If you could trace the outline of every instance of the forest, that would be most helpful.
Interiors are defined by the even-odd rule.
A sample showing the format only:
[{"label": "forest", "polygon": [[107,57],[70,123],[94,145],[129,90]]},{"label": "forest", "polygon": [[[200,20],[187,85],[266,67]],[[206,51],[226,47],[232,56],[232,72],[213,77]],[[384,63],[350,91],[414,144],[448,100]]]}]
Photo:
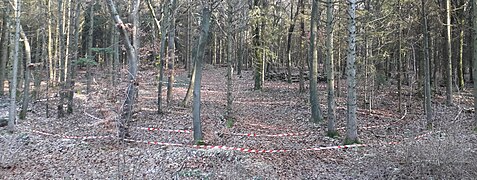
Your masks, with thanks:
[{"label": "forest", "polygon": [[0,179],[475,179],[477,172],[477,78],[477,0],[205,0],[0,0]]}]

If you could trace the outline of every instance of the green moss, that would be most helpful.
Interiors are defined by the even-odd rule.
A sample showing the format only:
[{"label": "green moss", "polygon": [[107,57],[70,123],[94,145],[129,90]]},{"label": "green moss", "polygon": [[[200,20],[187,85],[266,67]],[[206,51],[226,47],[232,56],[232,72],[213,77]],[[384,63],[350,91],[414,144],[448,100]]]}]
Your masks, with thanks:
[{"label": "green moss", "polygon": [[356,139],[357,140],[353,140],[346,138],[344,141],[344,145],[360,144],[362,143],[360,141]]},{"label": "green moss", "polygon": [[327,136],[331,138],[335,138],[339,137],[339,133],[336,131],[328,131],[327,134]]},{"label": "green moss", "polygon": [[195,144],[198,145],[206,145],[204,141],[202,140],[198,140],[198,142],[197,140]]},{"label": "green moss", "polygon": [[232,128],[234,126],[235,120],[234,119],[229,117],[228,119],[227,117],[226,126],[228,128]]},{"label": "green moss", "polygon": [[431,123],[427,123],[426,128],[428,130],[432,130],[433,128],[433,124]]}]

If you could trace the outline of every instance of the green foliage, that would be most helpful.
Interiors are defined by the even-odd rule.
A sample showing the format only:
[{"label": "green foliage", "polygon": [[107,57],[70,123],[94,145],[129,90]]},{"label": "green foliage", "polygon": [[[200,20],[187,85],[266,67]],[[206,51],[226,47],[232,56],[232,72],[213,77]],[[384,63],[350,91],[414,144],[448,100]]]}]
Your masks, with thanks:
[{"label": "green foliage", "polygon": [[194,144],[199,145],[206,145],[204,141],[203,140],[199,140]]},{"label": "green foliage", "polygon": [[327,136],[331,138],[335,138],[339,137],[339,133],[336,131],[330,131],[332,132],[328,131],[327,134]]},{"label": "green foliage", "polygon": [[92,53],[93,52],[100,53],[105,53],[109,54],[114,53],[114,52],[113,48],[109,48],[109,47],[107,48],[91,48]]},{"label": "green foliage", "polygon": [[194,170],[186,170],[179,172],[179,176],[186,177],[191,177],[201,179],[209,179],[209,175],[205,173],[204,174],[201,170],[197,169],[192,169]]},{"label": "green foliage", "polygon": [[360,144],[362,143],[358,140],[351,140],[346,138],[344,141],[344,145]]},{"label": "green foliage", "polygon": [[431,123],[427,123],[426,128],[428,130],[432,130],[433,128],[433,124]]},{"label": "green foliage", "polygon": [[226,123],[226,127],[228,128],[232,128],[234,126],[235,120],[234,118],[230,117],[228,117]]},{"label": "green foliage", "polygon": [[95,66],[99,64],[95,61],[89,58],[79,58],[78,60],[74,62],[76,66],[80,66],[83,67],[88,65],[93,66]]}]

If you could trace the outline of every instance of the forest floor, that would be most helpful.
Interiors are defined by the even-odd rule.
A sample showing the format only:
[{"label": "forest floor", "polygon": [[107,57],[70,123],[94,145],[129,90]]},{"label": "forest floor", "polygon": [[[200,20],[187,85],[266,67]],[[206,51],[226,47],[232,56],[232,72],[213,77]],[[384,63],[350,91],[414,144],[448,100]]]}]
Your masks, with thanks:
[{"label": "forest floor", "polygon": [[[191,108],[179,105],[186,92],[188,79],[184,70],[177,73],[173,99],[161,115],[156,113],[157,88],[155,71],[151,68],[140,72],[138,100],[130,124],[131,139],[143,142],[122,142],[108,136],[115,136],[115,123],[124,99],[126,80],[117,87],[112,87],[106,77],[97,79],[94,84],[94,91],[87,96],[81,91],[83,83],[77,82],[79,89],[75,95],[75,112],[65,118],[56,119],[56,98],[50,98],[49,106],[50,118],[46,118],[46,101],[38,101],[33,104],[27,119],[18,121],[16,133],[9,134],[4,127],[0,129],[0,179],[198,179],[415,179],[472,179],[477,177],[477,133],[473,130],[472,121],[473,113],[468,111],[474,105],[470,89],[455,94],[455,106],[445,107],[443,96],[437,95],[433,98],[434,126],[432,130],[427,130],[422,105],[423,99],[410,92],[408,86],[403,94],[403,112],[397,113],[397,93],[392,85],[375,92],[372,110],[358,109],[358,134],[363,147],[341,148],[346,130],[339,128],[340,137],[330,138],[326,136],[326,113],[324,122],[317,124],[310,123],[309,93],[298,94],[298,83],[291,84],[277,81],[266,81],[263,91],[253,91],[253,71],[245,71],[241,77],[234,76],[234,94],[233,115],[236,121],[233,127],[229,128],[224,117],[226,100],[225,69],[208,66],[204,71],[202,86],[202,106],[201,113],[204,138],[206,145],[246,148],[257,150],[290,150],[285,152],[269,153],[257,153],[215,148],[192,148],[192,135],[189,131],[173,132],[143,130],[149,127],[168,130],[192,130]],[[337,127],[345,127],[346,117],[345,90],[341,88],[341,97],[337,98]],[[325,83],[319,82],[322,111],[327,112]],[[363,100],[364,95],[360,94],[359,107],[364,108]],[[80,139],[84,136],[107,136],[88,139]],[[4,115],[8,105],[2,105],[0,109]],[[261,135],[256,137],[243,136],[250,133]],[[342,88],[346,80],[341,80]],[[7,102],[4,97],[1,102]]]}]

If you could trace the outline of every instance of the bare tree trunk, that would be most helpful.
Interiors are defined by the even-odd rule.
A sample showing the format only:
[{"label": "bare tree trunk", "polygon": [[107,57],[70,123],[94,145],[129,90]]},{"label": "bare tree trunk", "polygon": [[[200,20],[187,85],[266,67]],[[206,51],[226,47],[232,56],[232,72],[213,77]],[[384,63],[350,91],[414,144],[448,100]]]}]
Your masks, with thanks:
[{"label": "bare tree trunk", "polygon": [[195,67],[197,75],[195,77],[194,88],[193,97],[194,95],[193,110],[193,127],[194,131],[193,135],[195,144],[199,144],[203,143],[203,138],[202,133],[200,113],[201,101],[201,92],[200,92],[202,73],[202,64],[205,52],[205,47],[208,41],[209,37],[209,32],[211,20],[211,11],[210,7],[203,7],[202,14],[201,28],[200,35],[198,41],[198,45],[197,56],[192,56],[195,63]]},{"label": "bare tree trunk", "polygon": [[[10,22],[10,8],[6,7],[4,8],[3,21],[2,32],[1,36],[2,36],[0,45],[2,46],[1,51],[2,54],[0,60],[0,95],[3,96],[4,94],[4,86],[6,71],[6,64],[8,60],[9,54],[8,48],[9,46]],[[4,4],[6,1],[8,4],[8,1],[4,0]]]},{"label": "bare tree trunk", "polygon": [[21,26],[20,29],[20,35],[23,40],[24,44],[24,50],[26,60],[25,67],[24,71],[25,71],[24,75],[25,79],[24,84],[24,91],[22,103],[22,107],[21,111],[19,115],[19,119],[25,119],[27,114],[28,107],[30,99],[30,71],[32,67],[31,65],[30,67],[31,59],[31,47],[29,41],[22,28]]},{"label": "bare tree trunk", "polygon": [[452,33],[451,22],[451,10],[452,12],[451,5],[451,0],[446,0],[447,24],[446,23],[447,31],[447,53],[446,72],[446,104],[449,106],[453,104],[452,99],[452,36],[451,31]]},{"label": "bare tree trunk", "polygon": [[197,75],[196,62],[194,62],[198,59],[193,57],[197,57],[198,45],[195,45],[193,49],[192,50],[192,57],[193,65],[194,65],[192,70],[192,74],[191,74],[189,86],[186,94],[182,102],[182,106],[186,107],[190,102],[192,95],[195,83],[196,75]]},{"label": "bare tree trunk", "polygon": [[[96,1],[97,0],[92,0],[94,1],[90,2],[89,17],[89,22],[88,31],[87,42],[86,57],[87,61],[89,61],[93,62],[94,60],[93,54],[92,53],[93,43],[94,23],[94,8]],[[86,64],[86,77],[87,81],[86,86],[86,93],[89,94],[91,90],[92,73],[91,64],[92,63],[88,62]]]},{"label": "bare tree trunk", "polygon": [[317,57],[316,36],[317,32],[318,12],[318,0],[313,0],[312,10],[311,14],[310,33],[309,47],[308,58],[310,66],[309,68],[310,70],[309,75],[310,81],[309,79],[310,85],[310,99],[312,115],[311,119],[314,123],[318,123],[322,121],[322,117],[320,105],[318,97],[317,81],[318,69],[318,61]]},{"label": "bare tree trunk", "polygon": [[10,108],[9,115],[8,128],[10,132],[14,132],[14,126],[16,122],[16,117],[17,113],[16,106],[16,102],[17,80],[18,71],[19,51],[19,47],[20,35],[21,27],[20,22],[21,4],[22,4],[21,0],[16,0],[14,1],[15,13],[15,28],[14,47],[13,60],[12,79],[10,97]]},{"label": "bare tree trunk", "polygon": [[78,52],[79,37],[80,15],[81,11],[80,6],[80,2],[76,1],[75,4],[75,8],[72,8],[73,13],[72,14],[73,20],[69,23],[71,23],[71,26],[70,31],[72,31],[73,37],[72,43],[70,43],[70,48],[72,51],[73,55],[72,60],[69,66],[68,67],[69,76],[67,78],[67,88],[69,93],[67,97],[68,97],[67,111],[68,115],[73,113],[74,99],[74,91],[76,75],[76,65],[75,65],[78,59]]},{"label": "bare tree trunk", "polygon": [[333,49],[334,45],[333,40],[334,40],[333,33],[333,26],[334,22],[333,21],[334,17],[333,16],[334,4],[333,0],[327,0],[327,14],[326,33],[327,37],[326,41],[327,55],[327,73],[328,105],[328,122],[327,126],[328,132],[327,131],[328,136],[333,137],[337,135],[337,132],[335,122],[336,117],[335,116],[335,112],[336,106],[335,102],[334,75],[335,75],[334,68],[334,53]]},{"label": "bare tree trunk", "polygon": [[226,111],[225,116],[229,125],[233,124],[234,122],[232,114],[232,107],[233,101],[232,86],[233,82],[232,75],[233,75],[232,68],[233,64],[232,57],[233,51],[232,49],[233,45],[233,41],[234,31],[233,26],[234,6],[232,1],[230,0],[227,3],[227,21],[228,25],[227,30],[228,30],[227,35],[227,67],[227,80],[226,84],[227,90],[227,98]]},{"label": "bare tree trunk", "polygon": [[432,115],[431,98],[430,77],[429,67],[430,63],[429,56],[429,46],[428,42],[429,36],[428,27],[426,7],[425,0],[421,0],[422,10],[423,23],[424,33],[424,61],[425,65],[424,69],[425,73],[424,87],[425,99],[425,110],[427,122],[427,126],[428,128],[432,128]]},{"label": "bare tree trunk", "polygon": [[357,110],[356,99],[356,69],[355,65],[356,59],[356,0],[348,0],[348,12],[349,18],[348,31],[349,35],[348,39],[348,43],[347,72],[347,83],[348,87],[347,106],[347,131],[345,140],[345,144],[353,144],[358,142],[357,127],[356,108]]},{"label": "bare tree trunk", "polygon": [[291,47],[293,34],[295,26],[296,20],[299,19],[295,17],[297,17],[300,10],[300,5],[297,5],[297,9],[295,13],[295,15],[293,15],[293,12],[294,0],[291,0],[290,14],[290,18],[292,21],[288,29],[287,40],[286,55],[287,53],[287,65],[286,63],[287,69],[287,81],[288,83],[292,83],[291,77],[292,71],[291,72],[292,60]]},{"label": "bare tree trunk", "polygon": [[173,99],[172,92],[173,94],[174,75],[175,71],[174,73],[175,49],[175,20],[175,15],[177,7],[177,1],[175,0],[171,0],[171,4],[170,5],[172,9],[170,11],[169,27],[168,50],[169,61],[168,66],[168,72],[169,78],[168,76],[167,96],[167,104],[169,104]]},{"label": "bare tree trunk", "polygon": [[57,117],[60,118],[64,117],[64,103],[65,93],[64,91],[66,90],[65,85],[65,80],[64,82],[65,76],[64,72],[65,68],[65,53],[64,46],[65,42],[64,37],[64,27],[63,22],[64,24],[63,17],[63,0],[58,0],[58,22],[57,26],[58,30],[58,52],[59,50],[58,56],[59,68],[58,72],[60,88],[59,92],[58,92],[60,100],[57,106]]},{"label": "bare tree trunk", "polygon": [[[263,53],[261,45],[261,34],[259,22],[258,20],[257,23],[255,23],[253,39],[253,42],[255,54],[255,62],[254,89],[257,90],[262,90],[263,84],[262,78],[264,71],[264,67],[263,69],[264,64]],[[260,4],[260,0],[254,0],[254,6],[255,8],[259,8]]]},{"label": "bare tree trunk", "polygon": [[[127,96],[123,108],[125,112],[119,123],[119,137],[123,138],[128,135],[128,122],[130,118],[131,118],[136,89],[137,61],[136,50],[132,44],[130,38],[129,33],[126,26],[120,18],[115,6],[113,0],[107,0],[107,4],[109,8],[112,17],[115,22],[116,26],[119,30],[123,39],[124,44],[126,49],[129,67],[129,74],[128,72],[129,81],[127,91]],[[140,1],[138,0],[134,0],[135,8],[139,8]],[[132,16],[137,16],[137,10],[134,10]]]},{"label": "bare tree trunk", "polygon": [[169,13],[169,9],[166,4],[168,3],[164,3],[163,6],[164,11],[164,15],[162,18],[162,24],[160,29],[161,33],[161,39],[160,54],[159,73],[158,94],[157,104],[158,108],[158,113],[162,113],[162,91],[164,75],[164,70],[166,54],[165,49],[166,51],[166,37],[168,26],[169,26],[168,21],[170,15]]},{"label": "bare tree trunk", "polygon": [[[53,47],[52,28],[52,20],[53,18],[51,14],[51,9],[52,5],[51,4],[51,0],[47,0],[48,12],[47,11],[48,17],[48,22],[47,20],[48,28],[48,58],[49,76],[49,82],[48,82],[51,86],[55,80],[55,70],[54,66],[55,62],[53,55]],[[47,95],[48,97],[48,92]]]},{"label": "bare tree trunk", "polygon": [[[474,85],[473,83],[474,106],[474,111],[475,111],[477,110],[477,0],[471,0],[472,6],[472,27],[473,27],[471,31],[472,33],[473,55],[472,60],[473,58],[473,67],[472,72]],[[477,113],[475,112],[474,112],[474,129],[476,129],[477,131]]]}]

